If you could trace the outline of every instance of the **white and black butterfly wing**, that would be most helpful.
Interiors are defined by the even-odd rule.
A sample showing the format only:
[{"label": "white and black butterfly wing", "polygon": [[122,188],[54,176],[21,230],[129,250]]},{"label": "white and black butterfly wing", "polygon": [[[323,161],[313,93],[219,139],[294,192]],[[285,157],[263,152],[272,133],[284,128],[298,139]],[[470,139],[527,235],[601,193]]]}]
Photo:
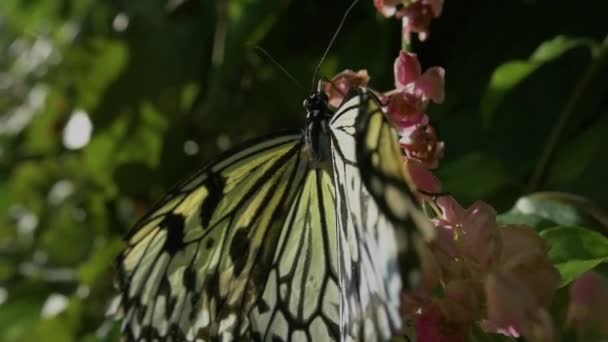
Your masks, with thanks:
[{"label": "white and black butterfly wing", "polygon": [[404,282],[409,276],[400,272],[417,272],[418,268],[414,260],[414,267],[404,268],[404,261],[416,257],[413,245],[421,230],[430,229],[418,209],[403,172],[396,134],[386,119],[376,98],[364,89],[354,89],[330,122],[337,205],[339,266],[341,297],[340,305],[342,341],[386,341],[401,328],[400,295]]},{"label": "white and black butterfly wing", "polygon": [[[276,248],[287,216],[299,196],[308,172],[308,157],[305,152],[302,136],[298,135],[282,135],[252,143],[250,147],[232,151],[228,156],[205,168],[175,189],[136,225],[128,237],[128,247],[119,258],[120,311],[123,315],[123,330],[125,338],[130,341],[150,341],[154,340],[179,341],[209,340],[217,338],[228,339],[243,334],[249,325],[247,312],[251,309],[264,289],[273,260],[277,259]],[[277,300],[273,306],[281,305]]]},{"label": "white and black butterfly wing", "polygon": [[251,313],[253,340],[266,341],[337,341],[339,337],[339,292],[337,262],[337,247],[334,186],[332,177],[325,169],[311,169],[308,174],[287,216],[279,239],[264,293]]},{"label": "white and black butterfly wing", "polygon": [[175,189],[136,225],[128,237],[128,246],[118,259],[120,295],[118,312],[123,318],[123,332],[127,341],[207,341],[240,339],[270,341],[387,340],[400,327],[399,296],[404,281],[400,275],[403,256],[412,253],[411,243],[418,233],[411,220],[416,211],[411,194],[403,177],[395,134],[386,121],[374,96],[363,89],[355,90],[330,122],[331,146],[322,146],[319,155],[331,156],[331,164],[314,159],[315,152],[302,134],[279,135],[251,142],[247,147],[233,150],[196,174]]}]

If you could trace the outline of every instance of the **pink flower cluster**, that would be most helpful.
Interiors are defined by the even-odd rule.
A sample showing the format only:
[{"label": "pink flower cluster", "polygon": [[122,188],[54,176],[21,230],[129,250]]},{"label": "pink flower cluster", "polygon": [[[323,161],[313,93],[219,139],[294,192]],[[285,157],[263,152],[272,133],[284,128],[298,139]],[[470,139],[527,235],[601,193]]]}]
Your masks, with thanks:
[{"label": "pink flower cluster", "polygon": [[442,103],[444,99],[444,88],[445,70],[440,67],[433,67],[423,72],[420,64],[416,55],[412,53],[401,51],[394,63],[395,89],[384,94],[381,98],[386,105],[386,112],[397,128],[401,137],[400,144],[405,152],[407,157],[418,160],[428,168],[433,169],[438,166],[439,160],[443,157],[444,143],[439,141],[435,130],[429,123],[429,116],[424,112],[429,102]]},{"label": "pink flower cluster", "polygon": [[[426,198],[439,214],[432,221],[436,229],[436,238],[422,255],[422,284],[420,288],[403,296],[404,317],[414,323],[419,341],[467,341],[472,324],[478,324],[483,330],[515,337],[522,335],[533,341],[554,341],[553,323],[547,309],[559,282],[559,274],[547,257],[547,246],[539,235],[528,226],[497,226],[495,209],[480,200],[467,209],[460,206],[453,197],[445,195],[437,198]],[[416,186],[425,193],[441,193],[441,185],[438,179],[420,163],[410,160],[405,163]],[[435,293],[443,293],[438,298]]]},{"label": "pink flower cluster", "polygon": [[[453,197],[444,195],[437,198],[421,195],[421,199],[431,203],[438,215],[433,221],[437,234],[436,238],[422,253],[422,288],[404,295],[405,318],[415,323],[418,341],[466,341],[472,324],[478,324],[482,329],[516,337],[522,335],[532,340],[545,341],[553,340],[553,325],[547,310],[559,280],[559,275],[546,256],[547,247],[541,237],[529,227],[521,226],[497,227],[495,210],[484,202],[475,202],[468,210],[460,206]],[[441,103],[444,98],[444,69],[435,66],[423,72],[416,55],[402,51],[394,63],[395,89],[379,95],[387,114],[400,134],[400,144],[405,153],[405,164],[417,189],[423,194],[438,194],[442,192],[440,181],[428,170],[436,168],[443,153],[443,142],[439,140],[424,111],[429,102]],[[337,107],[352,87],[367,86],[370,77],[366,71],[345,70],[324,85],[332,105]],[[443,296],[435,296],[439,289]]]},{"label": "pink flower cluster", "polygon": [[402,20],[403,30],[403,36],[406,42],[410,42],[412,33],[417,33],[420,40],[423,41],[429,36],[429,29],[432,19],[440,16],[443,8],[443,0],[374,0],[374,4],[377,10],[385,17],[394,17]]},{"label": "pink flower cluster", "polygon": [[[558,341],[558,336],[548,309],[560,280],[560,275],[548,258],[546,243],[532,228],[524,225],[499,225],[496,220],[496,212],[489,204],[479,201],[464,209],[453,197],[443,193],[442,185],[430,170],[437,168],[444,152],[444,143],[440,140],[425,111],[430,102],[440,103],[444,101],[445,70],[436,66],[423,71],[417,55],[402,50],[394,63],[395,89],[377,94],[387,115],[399,133],[399,143],[404,152],[404,163],[413,184],[419,191],[419,200],[434,211],[432,222],[436,231],[436,238],[420,250],[422,274],[420,288],[404,293],[402,299],[403,317],[415,327],[417,340],[422,342],[467,341],[475,324],[485,332],[496,333],[517,338],[522,336],[531,341]],[[608,280],[596,273],[586,273],[570,287],[570,304],[565,326],[575,330],[579,338],[589,331],[608,335],[608,317],[604,312],[608,304]],[[404,19],[405,39],[409,39],[410,32],[417,32],[423,40],[427,36],[430,19],[440,14],[444,0],[414,0],[408,1],[374,0],[378,10],[387,17],[393,16]],[[370,78],[366,70],[355,71],[345,70],[323,85],[331,106],[338,107],[351,88],[368,85]]]}]

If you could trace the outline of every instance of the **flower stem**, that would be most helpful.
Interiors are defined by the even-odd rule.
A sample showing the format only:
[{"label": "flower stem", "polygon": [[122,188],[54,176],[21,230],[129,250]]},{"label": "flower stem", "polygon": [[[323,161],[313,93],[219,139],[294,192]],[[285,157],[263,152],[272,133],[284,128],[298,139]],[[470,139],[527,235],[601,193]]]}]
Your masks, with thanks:
[{"label": "flower stem", "polygon": [[608,59],[608,34],[604,39],[600,47],[599,52],[587,69],[579,81],[554,126],[536,166],[528,185],[528,192],[532,192],[536,191],[542,187],[549,167],[555,156],[556,151],[559,146],[560,140],[570,119],[578,107],[580,102],[583,101],[583,96],[597,73]]},{"label": "flower stem", "polygon": [[402,45],[401,47],[402,51],[406,52],[410,52],[411,48],[411,45],[406,38],[404,34],[402,34]]}]

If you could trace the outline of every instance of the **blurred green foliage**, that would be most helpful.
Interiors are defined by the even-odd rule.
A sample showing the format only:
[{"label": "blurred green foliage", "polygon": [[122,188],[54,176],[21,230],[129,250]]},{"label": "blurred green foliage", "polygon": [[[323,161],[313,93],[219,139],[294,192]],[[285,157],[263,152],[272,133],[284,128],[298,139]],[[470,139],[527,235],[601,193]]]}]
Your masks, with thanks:
[{"label": "blurred green foliage", "polygon": [[[253,47],[260,44],[307,88],[314,68],[350,1],[315,1],[91,0],[4,0],[0,1],[0,261],[0,341],[82,341],[116,340],[117,329],[102,317],[112,293],[113,260],[123,246],[122,237],[132,223],[174,183],[220,151],[245,139],[282,129],[303,127],[302,100],[306,95]],[[503,212],[519,197],[535,190],[569,191],[586,197],[602,210],[606,209],[608,159],[603,156],[608,147],[608,85],[605,44],[607,1],[586,1],[585,5],[566,0],[446,0],[443,16],[433,23],[430,40],[414,46],[425,66],[440,65],[447,69],[447,103],[429,109],[446,145],[446,156],[438,173],[447,189],[465,204],[484,199]],[[323,65],[321,75],[328,77],[345,68],[369,70],[374,89],[385,90],[392,88],[392,64],[400,46],[400,23],[377,16],[371,0],[358,3]],[[584,256],[580,262],[601,263],[608,259],[604,230],[593,234],[572,226],[543,230],[543,235],[559,244],[574,237],[595,243],[572,246],[552,254],[573,278],[569,261],[577,253]],[[543,217],[513,212],[508,217],[551,226]],[[70,121],[85,117],[93,122],[90,138],[83,125],[70,130]],[[563,126],[553,143],[549,137],[564,116]],[[75,146],[69,134],[85,137]],[[539,161],[549,155],[545,166]]]}]

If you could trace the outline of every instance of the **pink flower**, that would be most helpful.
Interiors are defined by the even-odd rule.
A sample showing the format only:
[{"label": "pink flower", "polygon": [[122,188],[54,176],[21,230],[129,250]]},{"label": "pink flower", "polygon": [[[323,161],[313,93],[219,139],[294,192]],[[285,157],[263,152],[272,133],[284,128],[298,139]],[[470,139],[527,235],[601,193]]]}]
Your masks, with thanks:
[{"label": "pink flower", "polygon": [[404,137],[400,139],[400,146],[405,152],[407,157],[418,160],[430,169],[436,169],[439,165],[439,160],[443,158],[444,152],[444,142],[439,140],[434,128],[428,124],[423,126],[417,126],[410,132],[406,129],[402,130],[401,135]]},{"label": "pink flower", "polygon": [[442,186],[440,180],[420,162],[413,159],[405,159],[404,164],[411,181],[415,188],[426,193],[431,194],[437,194],[442,192]]},{"label": "pink flower", "polygon": [[482,311],[482,291],[481,282],[477,279],[470,278],[468,279],[454,279],[445,283],[444,288],[444,296],[439,302],[443,312],[451,321],[469,325],[478,319]]},{"label": "pink flower", "polygon": [[547,310],[559,283],[559,274],[546,255],[547,247],[543,239],[534,231],[530,228],[525,226],[507,226],[499,229],[501,245],[500,256],[493,269],[486,279],[485,290],[487,301],[487,320],[480,324],[484,330],[516,336],[520,334],[533,341],[551,341],[555,339],[553,325]]},{"label": "pink flower", "polygon": [[404,131],[399,133],[404,134],[407,129],[413,129],[419,126],[429,124],[429,117],[423,112],[424,108],[423,99],[411,93],[404,91],[399,91],[389,95],[387,102],[388,102],[387,108],[386,110],[390,119],[400,128]]},{"label": "pink flower", "polygon": [[432,220],[437,233],[431,248],[439,266],[444,295],[439,302],[441,309],[447,320],[452,321],[464,320],[469,322],[480,321],[480,325],[485,331],[502,333],[514,337],[522,335],[531,340],[538,341],[550,341],[554,339],[553,325],[547,310],[559,282],[559,275],[546,256],[547,246],[540,236],[529,227],[521,226],[497,227],[495,210],[484,202],[478,201],[467,209],[462,208],[452,196],[440,196],[434,203],[441,211],[440,216]]},{"label": "pink flower", "polygon": [[394,64],[395,82],[396,89],[385,94],[386,110],[390,119],[395,123],[402,138],[400,142],[402,147],[406,153],[407,157],[418,160],[431,169],[438,167],[439,159],[443,158],[444,143],[438,139],[435,129],[429,125],[429,117],[423,112],[429,101],[440,102],[444,101],[444,79],[445,73],[443,69],[439,67],[430,68],[423,73],[416,54],[401,51]]},{"label": "pink flower", "polygon": [[398,19],[402,19],[403,31],[404,39],[409,43],[411,33],[418,33],[419,39],[422,41],[428,37],[430,24],[433,18],[437,18],[441,15],[443,4],[443,0],[413,0],[409,1],[399,0],[374,0],[374,4],[377,10],[385,17],[394,17]]},{"label": "pink flower", "polygon": [[432,11],[435,18],[439,17],[441,15],[444,2],[444,0],[422,0],[422,2],[430,6]]},{"label": "pink flower", "polygon": [[423,41],[427,39],[429,35],[430,24],[433,18],[439,17],[442,11],[443,4],[443,0],[414,0],[410,5],[403,8],[394,14],[396,18],[402,18],[403,32],[404,39],[408,42],[410,42],[411,33],[418,33],[419,40]]},{"label": "pink flower", "polygon": [[574,282],[570,289],[570,301],[566,323],[569,327],[574,327],[580,336],[586,331],[591,331],[603,334],[608,334],[608,315],[606,315],[606,309],[608,306],[608,279],[595,272],[587,272]]},{"label": "pink flower", "polygon": [[496,212],[492,207],[481,201],[475,202],[472,206],[465,210],[450,196],[446,196],[440,200],[438,204],[444,211],[444,216],[433,220],[436,227],[442,227],[446,229],[450,229],[453,233],[453,238],[457,246],[459,258],[466,257],[476,261],[486,269],[491,261],[497,257],[497,251],[494,245],[494,240],[498,232],[496,224]]},{"label": "pink flower", "polygon": [[547,253],[548,247],[545,241],[534,230],[527,226],[507,225],[498,230],[500,235],[501,245],[500,255],[498,263],[501,270],[507,270],[523,282],[535,297],[540,306],[548,307],[551,303],[552,297],[559,284],[560,276],[557,270],[552,264],[548,258]]},{"label": "pink flower", "polygon": [[423,73],[421,66],[416,54],[408,52],[401,51],[394,63],[395,85],[397,90],[405,90],[416,95],[425,103],[430,99],[436,103],[442,103],[445,97],[444,88],[445,70],[440,67],[432,67],[428,69]]},{"label": "pink flower", "polygon": [[525,283],[513,274],[506,272],[493,272],[486,278],[485,289],[487,300],[487,309],[488,321],[482,321],[481,326],[485,331],[501,333],[510,336],[516,337],[521,334],[531,341],[555,341],[555,333],[551,319],[545,307],[541,306],[536,297]]},{"label": "pink flower", "polygon": [[450,321],[446,318],[436,303],[432,303],[423,309],[422,309],[420,314],[415,320],[415,324],[417,341],[424,342],[452,342],[467,341],[469,326]]},{"label": "pink flower", "polygon": [[379,12],[384,16],[388,18],[394,16],[396,12],[397,6],[403,2],[403,0],[374,0],[374,5]]},{"label": "pink flower", "polygon": [[323,86],[325,94],[327,94],[329,98],[329,104],[334,107],[339,107],[344,97],[352,88],[362,86],[367,86],[370,79],[367,70],[360,70],[356,72],[349,69],[347,69],[334,76],[329,82],[325,82]]}]

